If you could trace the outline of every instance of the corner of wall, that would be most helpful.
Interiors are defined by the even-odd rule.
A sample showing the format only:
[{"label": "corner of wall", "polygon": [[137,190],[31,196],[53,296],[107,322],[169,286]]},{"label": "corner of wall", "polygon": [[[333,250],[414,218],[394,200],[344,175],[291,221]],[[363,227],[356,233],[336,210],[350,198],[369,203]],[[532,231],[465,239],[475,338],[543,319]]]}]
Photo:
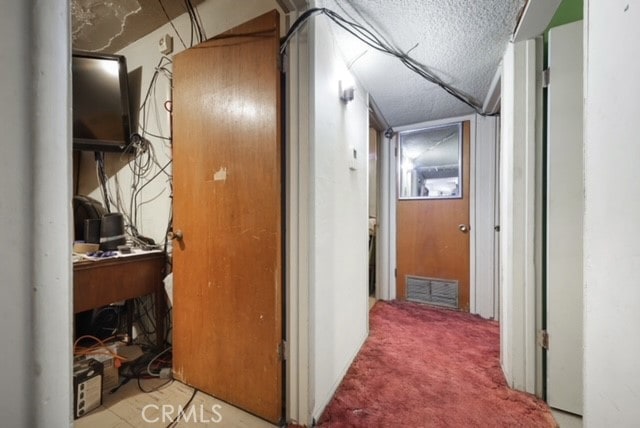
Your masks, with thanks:
[{"label": "corner of wall", "polygon": [[312,374],[312,415],[319,417],[367,336],[368,296],[368,187],[368,94],[356,83],[355,99],[345,104],[339,97],[339,82],[349,73],[332,40],[333,35],[326,19],[315,17],[310,27],[311,77],[310,112],[310,178],[309,182],[311,231],[309,255],[310,273],[310,326]]}]

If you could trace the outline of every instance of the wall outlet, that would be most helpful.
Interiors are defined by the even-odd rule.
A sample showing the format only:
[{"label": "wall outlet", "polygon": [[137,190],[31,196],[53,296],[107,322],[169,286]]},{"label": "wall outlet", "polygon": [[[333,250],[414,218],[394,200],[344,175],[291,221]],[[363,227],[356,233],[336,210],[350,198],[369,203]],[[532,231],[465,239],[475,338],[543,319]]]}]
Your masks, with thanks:
[{"label": "wall outlet", "polygon": [[168,54],[172,53],[173,49],[173,38],[169,34],[165,34],[159,39],[158,46],[160,53],[167,55]]}]

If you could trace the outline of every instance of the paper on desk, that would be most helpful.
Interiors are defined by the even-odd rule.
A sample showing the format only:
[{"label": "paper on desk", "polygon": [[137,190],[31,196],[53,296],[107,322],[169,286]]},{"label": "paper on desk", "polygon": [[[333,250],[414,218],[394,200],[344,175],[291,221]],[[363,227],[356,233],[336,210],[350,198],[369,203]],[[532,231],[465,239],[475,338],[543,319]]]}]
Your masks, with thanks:
[{"label": "paper on desk", "polygon": [[152,250],[132,249],[130,253],[122,253],[119,251],[111,251],[113,255],[107,257],[93,256],[86,254],[74,254],[73,260],[74,262],[79,261],[88,260],[95,261],[108,259],[119,258],[123,258],[130,257],[142,254],[146,254],[157,253],[162,252],[162,250]]}]

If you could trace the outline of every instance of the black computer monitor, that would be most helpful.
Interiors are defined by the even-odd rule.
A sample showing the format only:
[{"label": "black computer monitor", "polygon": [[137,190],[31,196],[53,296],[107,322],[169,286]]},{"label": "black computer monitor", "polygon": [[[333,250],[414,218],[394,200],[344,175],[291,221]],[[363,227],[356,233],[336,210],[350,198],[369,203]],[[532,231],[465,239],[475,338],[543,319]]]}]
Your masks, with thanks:
[{"label": "black computer monitor", "polygon": [[128,76],[125,56],[74,51],[72,58],[73,116],[73,149],[78,150],[105,151],[123,151],[130,142],[131,138],[132,119],[130,110]]}]

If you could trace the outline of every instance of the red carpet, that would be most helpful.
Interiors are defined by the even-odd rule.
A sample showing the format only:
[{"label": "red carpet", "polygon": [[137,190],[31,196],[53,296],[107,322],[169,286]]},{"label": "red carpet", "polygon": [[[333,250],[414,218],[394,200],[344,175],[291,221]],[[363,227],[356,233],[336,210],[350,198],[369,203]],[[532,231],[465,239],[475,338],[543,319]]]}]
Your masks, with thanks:
[{"label": "red carpet", "polygon": [[469,314],[437,309],[408,302],[378,302],[370,313],[370,335],[320,420],[320,427],[555,427],[556,423],[545,403],[533,396],[511,390],[507,386],[499,364],[499,326],[497,322],[485,320]]}]

